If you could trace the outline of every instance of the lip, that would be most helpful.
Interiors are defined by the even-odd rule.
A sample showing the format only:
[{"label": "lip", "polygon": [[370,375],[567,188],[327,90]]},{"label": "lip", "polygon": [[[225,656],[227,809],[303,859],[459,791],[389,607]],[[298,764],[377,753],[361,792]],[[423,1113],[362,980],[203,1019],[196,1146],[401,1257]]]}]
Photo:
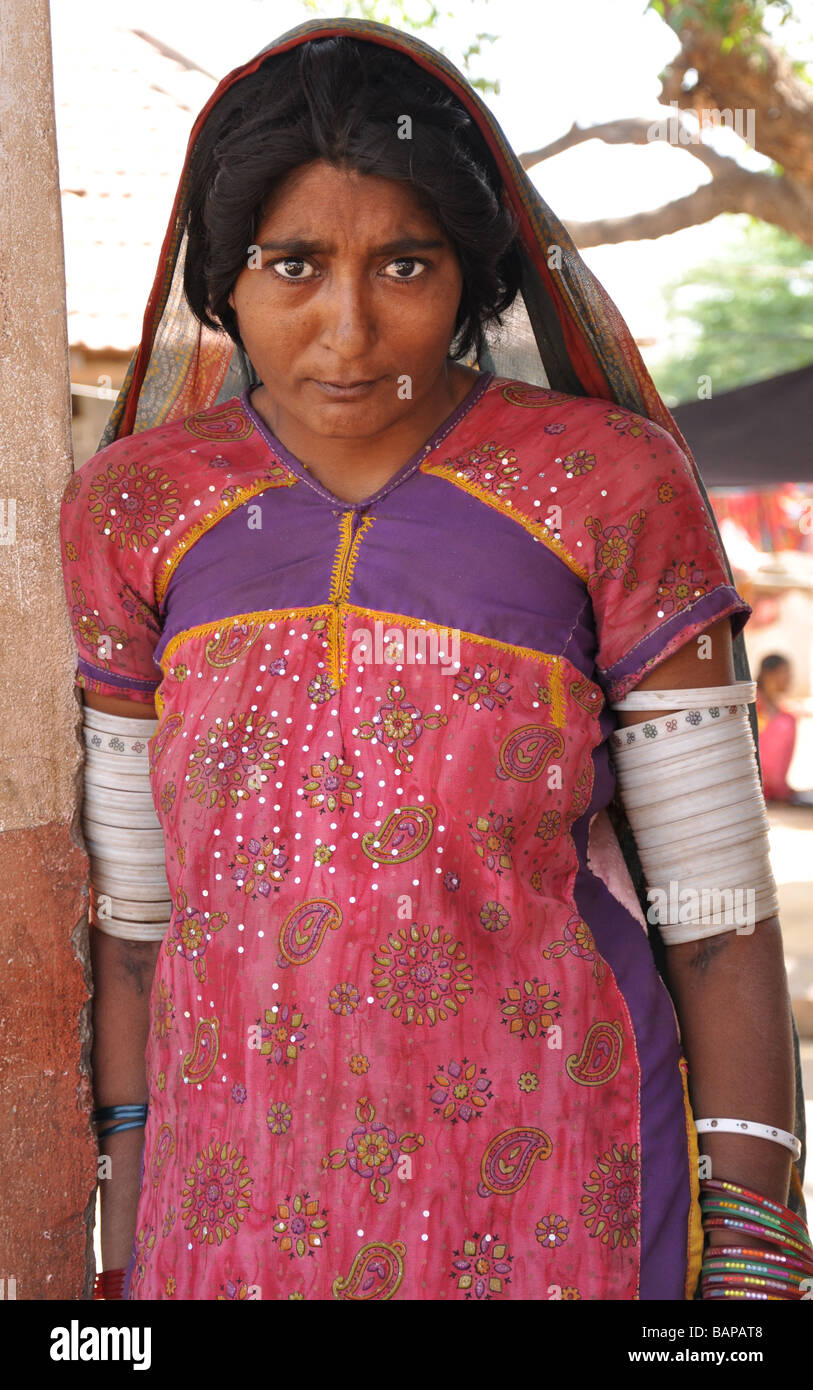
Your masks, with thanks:
[{"label": "lip", "polygon": [[313,379],[315,385],[326,394],[335,399],[352,399],[364,395],[384,378],[377,378],[351,383],[322,381],[317,379]]}]

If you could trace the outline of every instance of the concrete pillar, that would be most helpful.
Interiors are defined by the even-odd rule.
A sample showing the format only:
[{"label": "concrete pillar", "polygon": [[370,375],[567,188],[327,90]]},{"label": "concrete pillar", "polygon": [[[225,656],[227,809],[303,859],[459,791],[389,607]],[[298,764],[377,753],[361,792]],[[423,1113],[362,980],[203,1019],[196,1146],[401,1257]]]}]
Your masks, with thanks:
[{"label": "concrete pillar", "polygon": [[73,684],[74,654],[62,586],[58,522],[61,494],[72,473],[63,247],[56,147],[48,0],[3,0],[0,11],[0,557],[0,1135],[0,1294],[21,1299],[77,1299],[90,1296],[96,1151],[90,1125],[87,900],[87,862],[77,810],[83,759],[78,733],[79,707]]}]

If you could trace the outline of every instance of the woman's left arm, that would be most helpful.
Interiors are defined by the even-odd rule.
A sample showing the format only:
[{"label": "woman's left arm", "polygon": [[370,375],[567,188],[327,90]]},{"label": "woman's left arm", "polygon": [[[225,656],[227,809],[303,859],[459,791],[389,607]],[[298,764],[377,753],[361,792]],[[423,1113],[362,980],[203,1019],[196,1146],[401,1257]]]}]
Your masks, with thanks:
[{"label": "woman's left arm", "polygon": [[[761,1122],[793,1132],[795,1117],[795,1085],[791,1013],[779,920],[775,915],[756,923],[750,932],[729,931],[701,940],[666,947],[668,982],[680,1023],[683,1048],[689,1067],[690,1096],[695,1117],[728,1117]],[[703,1134],[700,1148],[709,1157],[713,1176],[752,1189],[770,1199],[787,1203],[792,1158],[790,1152],[771,1140],[736,1134]],[[660,664],[635,690],[697,688],[735,682],[730,624],[727,618],[711,626],[703,636],[711,638],[711,655],[701,660],[694,642]],[[645,712],[618,712],[621,726],[662,716],[662,709]],[[727,1232],[710,1231],[707,1244],[720,1245],[728,1240]]]}]

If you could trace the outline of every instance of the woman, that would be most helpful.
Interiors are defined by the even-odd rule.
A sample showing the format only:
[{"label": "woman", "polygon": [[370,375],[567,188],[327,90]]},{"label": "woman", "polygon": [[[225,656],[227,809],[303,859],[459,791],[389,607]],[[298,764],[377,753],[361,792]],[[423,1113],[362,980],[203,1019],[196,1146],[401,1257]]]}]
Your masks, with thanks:
[{"label": "woman", "polygon": [[792,681],[792,666],[786,657],[774,654],[763,657],[757,679],[756,707],[758,722],[759,750],[763,776],[764,793],[768,800],[800,805],[813,805],[813,792],[796,790],[788,784],[787,775],[793,760],[797,731],[796,717],[782,707],[782,696],[787,693]]},{"label": "woman", "polygon": [[[724,1132],[727,1116],[762,1130],[703,1134],[713,1176],[757,1191],[749,1247],[782,1264],[785,1290],[797,1297],[807,1237],[786,1204],[795,1152],[791,1021],[757,784],[740,859],[719,831],[720,882],[757,863],[751,931],[662,914],[674,1008],[655,966],[643,914],[607,811],[613,789],[609,736],[628,725],[616,759],[650,883],[667,882],[631,787],[675,775],[662,761],[699,765],[696,743],[727,720],[737,788],[757,773],[731,647],[750,610],[736,593],[689,455],[615,310],[519,167],[492,117],[454,68],[423,43],[377,23],[334,19],[303,24],[224,81],[196,124],[138,355],[108,428],[108,447],[77,472],[62,505],[66,586],[77,638],[93,800],[86,817],[95,889],[96,1095],[120,1183],[106,1192],[105,1266],[128,1266],[129,1298],[685,1299],[695,1294],[702,1256],[695,1117]],[[541,354],[528,381],[497,374],[484,335],[508,306],[525,303]],[[152,706],[150,784],[166,854],[166,886],[155,872],[154,832],[127,810]],[[707,1293],[719,1292],[713,1247],[738,1244],[707,1185]],[[764,1203],[774,1203],[791,1243],[776,1250]],[[751,1054],[756,1021],[766,1020],[775,1043]],[[703,826],[725,818],[707,787]],[[667,731],[661,699],[689,723]],[[132,1179],[148,1098],[140,1185]],[[104,781],[119,754],[123,773],[113,793]],[[634,688],[642,707],[613,712]]]}]

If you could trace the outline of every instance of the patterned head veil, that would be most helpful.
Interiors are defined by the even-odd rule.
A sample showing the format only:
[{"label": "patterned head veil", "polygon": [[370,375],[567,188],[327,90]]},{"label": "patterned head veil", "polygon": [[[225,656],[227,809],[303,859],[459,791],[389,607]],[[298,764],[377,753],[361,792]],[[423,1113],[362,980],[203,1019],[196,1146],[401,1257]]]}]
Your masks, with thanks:
[{"label": "patterned head veil", "polygon": [[[399,51],[448,88],[475,121],[492,154],[503,182],[503,198],[516,213],[522,266],[521,288],[500,332],[489,332],[487,351],[475,365],[557,391],[601,398],[644,416],[667,430],[688,458],[719,542],[720,536],[703,483],[687,443],[656,388],[619,310],[581,257],[564,226],[533,185],[492,113],[458,69],[446,58],[417,37],[381,24],[356,18],[310,20],[289,31],[223,79],[196,120],[144,318],[142,336],[100,444],[181,418],[238,394],[258,380],[244,352],[225,333],[219,334],[200,324],[185,301],[183,279],[190,158],[208,117],[226,92],[269,60],[311,40],[343,35]],[[649,904],[632,834],[619,802],[611,808],[615,828],[644,912]],[[736,679],[751,680],[743,636],[733,639]],[[794,1026],[797,1079],[797,1133],[804,1139],[804,1108],[798,1042]],[[801,1203],[797,1176],[790,1202]],[[662,964],[660,942],[652,940],[657,960]],[[555,268],[550,266],[549,248],[556,247]],[[756,745],[756,718],[751,706],[751,723]]]}]

